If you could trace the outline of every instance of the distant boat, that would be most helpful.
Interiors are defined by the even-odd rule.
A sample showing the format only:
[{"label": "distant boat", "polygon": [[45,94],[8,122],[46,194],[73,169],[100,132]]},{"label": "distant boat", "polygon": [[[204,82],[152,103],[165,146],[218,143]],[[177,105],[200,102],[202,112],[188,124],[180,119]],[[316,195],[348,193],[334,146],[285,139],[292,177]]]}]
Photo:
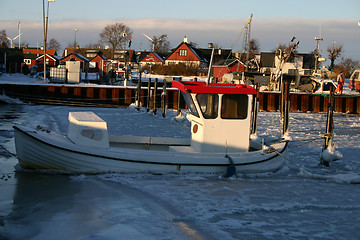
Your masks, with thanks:
[{"label": "distant boat", "polygon": [[208,84],[201,82],[173,81],[173,87],[180,89],[187,103],[190,113],[187,117],[191,124],[191,139],[135,136],[109,136],[106,122],[92,112],[70,112],[68,131],[66,136],[58,134],[40,127],[35,129],[24,126],[14,126],[17,156],[21,167],[28,169],[43,169],[62,170],[67,172],[88,173],[110,172],[131,173],[211,173],[232,175],[238,173],[274,172],[281,168],[285,160],[283,156],[287,153],[288,142],[283,140],[265,145],[260,142],[251,140],[252,107],[253,99],[256,90],[250,86],[237,84]]}]

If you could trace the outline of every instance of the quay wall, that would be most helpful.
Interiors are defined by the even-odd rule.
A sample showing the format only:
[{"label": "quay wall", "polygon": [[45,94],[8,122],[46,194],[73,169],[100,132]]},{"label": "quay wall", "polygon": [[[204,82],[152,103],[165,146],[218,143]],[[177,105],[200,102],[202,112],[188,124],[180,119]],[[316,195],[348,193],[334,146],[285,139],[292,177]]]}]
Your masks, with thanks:
[{"label": "quay wall", "polygon": [[[19,99],[23,101],[38,104],[65,105],[103,107],[126,107],[135,102],[136,91],[136,87],[114,86],[84,85],[38,84],[39,85],[28,84],[0,84],[0,94],[5,94],[6,96]],[[307,112],[326,112],[328,104],[328,95],[324,94],[298,93],[290,92],[290,111]],[[335,102],[334,111],[339,113],[360,114],[360,95],[335,95]],[[148,87],[141,87],[141,91],[140,100],[143,107],[154,108],[155,101],[155,108],[161,108],[162,98],[164,96],[162,87],[158,87],[154,95],[154,87],[151,86],[150,93]],[[281,94],[278,92],[259,92],[259,110],[264,111],[279,111],[281,103]],[[184,100],[178,90],[174,88],[167,88],[164,100],[167,109],[182,109],[186,107]]]}]

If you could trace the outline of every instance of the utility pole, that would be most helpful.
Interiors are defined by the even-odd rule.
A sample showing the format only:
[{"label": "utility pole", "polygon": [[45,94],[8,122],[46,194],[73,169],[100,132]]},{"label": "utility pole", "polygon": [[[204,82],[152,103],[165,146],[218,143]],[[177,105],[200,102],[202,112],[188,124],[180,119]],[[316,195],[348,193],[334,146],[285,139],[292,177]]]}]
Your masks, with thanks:
[{"label": "utility pole", "polygon": [[18,37],[19,35],[19,46],[18,46],[20,50],[21,40],[21,22],[18,23],[18,29],[19,33]]}]

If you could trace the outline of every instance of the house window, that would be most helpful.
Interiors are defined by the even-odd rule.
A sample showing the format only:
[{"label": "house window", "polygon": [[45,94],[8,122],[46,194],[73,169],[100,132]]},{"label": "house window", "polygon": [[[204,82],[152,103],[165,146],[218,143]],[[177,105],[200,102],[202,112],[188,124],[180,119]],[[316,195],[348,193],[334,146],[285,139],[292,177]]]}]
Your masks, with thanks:
[{"label": "house window", "polygon": [[97,62],[89,62],[89,68],[96,68]]},{"label": "house window", "polygon": [[296,75],[297,73],[297,69],[289,69],[288,72],[289,75]]},{"label": "house window", "polygon": [[187,49],[180,49],[179,52],[179,56],[187,56]]},{"label": "house window", "polygon": [[24,63],[28,65],[32,64],[31,63],[31,59],[24,59]]}]

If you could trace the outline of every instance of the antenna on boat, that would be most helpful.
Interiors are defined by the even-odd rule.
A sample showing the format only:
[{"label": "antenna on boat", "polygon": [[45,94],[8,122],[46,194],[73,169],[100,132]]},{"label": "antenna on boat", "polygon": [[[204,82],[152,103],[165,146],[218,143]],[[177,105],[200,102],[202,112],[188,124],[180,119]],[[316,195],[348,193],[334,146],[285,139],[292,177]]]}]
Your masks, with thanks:
[{"label": "antenna on boat", "polygon": [[208,72],[206,85],[208,86],[210,83],[211,74],[212,68],[213,57],[215,48],[215,44],[211,43],[208,43],[208,47],[213,49],[212,50],[212,51],[210,60]]}]

